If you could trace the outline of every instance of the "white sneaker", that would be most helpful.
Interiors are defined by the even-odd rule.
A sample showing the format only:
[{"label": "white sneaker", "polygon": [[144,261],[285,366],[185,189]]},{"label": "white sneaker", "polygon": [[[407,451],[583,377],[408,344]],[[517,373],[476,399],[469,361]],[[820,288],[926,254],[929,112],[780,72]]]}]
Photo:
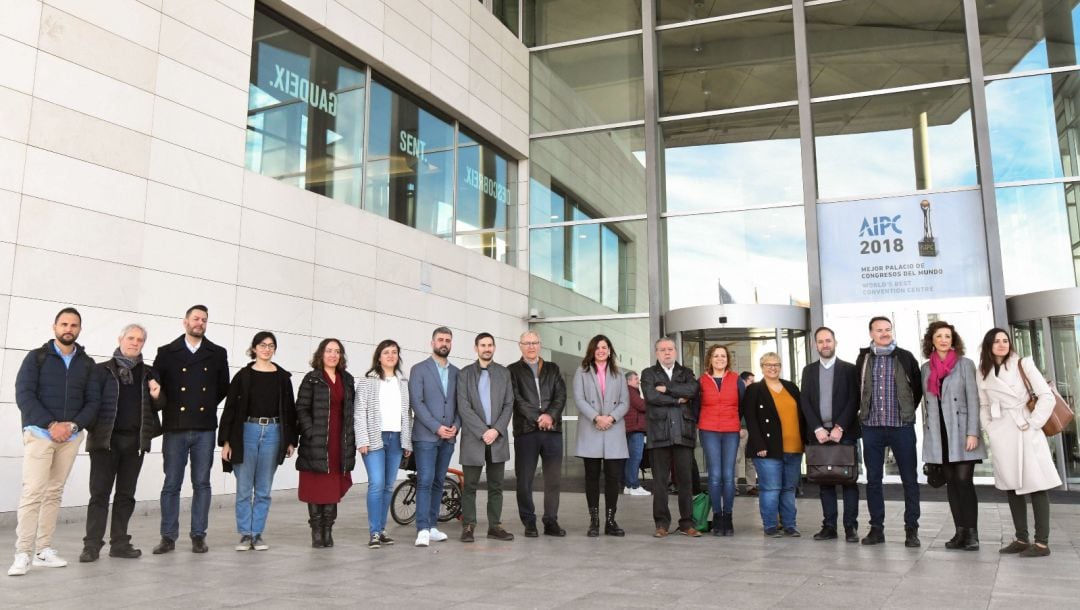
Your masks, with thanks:
[{"label": "white sneaker", "polygon": [[631,488],[627,487],[624,487],[623,494],[624,495],[632,495],[632,491]]},{"label": "white sneaker", "polygon": [[420,547],[425,547],[429,546],[430,538],[430,534],[429,530],[419,530],[415,542],[415,546]]},{"label": "white sneaker", "polygon": [[437,542],[445,541],[448,539],[448,535],[442,532],[435,527],[429,528],[430,540]]},{"label": "white sneaker", "polygon": [[45,548],[38,552],[33,558],[32,565],[36,567],[43,567],[56,568],[67,566],[67,561],[61,558],[55,550],[51,548]]},{"label": "white sneaker", "polygon": [[16,553],[14,556],[14,561],[7,573],[10,576],[14,576],[25,575],[29,569],[31,564],[30,553]]},{"label": "white sneaker", "polygon": [[639,488],[634,488],[630,490],[630,495],[635,496],[651,496],[651,493],[643,487],[637,487]]}]

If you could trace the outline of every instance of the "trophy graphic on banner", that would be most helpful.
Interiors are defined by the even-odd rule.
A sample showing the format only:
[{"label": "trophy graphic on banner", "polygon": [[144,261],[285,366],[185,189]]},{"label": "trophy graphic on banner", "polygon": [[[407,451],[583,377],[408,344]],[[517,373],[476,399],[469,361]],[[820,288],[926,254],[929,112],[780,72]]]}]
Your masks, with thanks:
[{"label": "trophy graphic on banner", "polygon": [[924,235],[918,244],[920,256],[929,257],[933,257],[937,256],[936,241],[934,237],[933,232],[930,215],[931,211],[930,209],[931,205],[929,200],[922,200],[920,206],[922,211],[923,219]]}]

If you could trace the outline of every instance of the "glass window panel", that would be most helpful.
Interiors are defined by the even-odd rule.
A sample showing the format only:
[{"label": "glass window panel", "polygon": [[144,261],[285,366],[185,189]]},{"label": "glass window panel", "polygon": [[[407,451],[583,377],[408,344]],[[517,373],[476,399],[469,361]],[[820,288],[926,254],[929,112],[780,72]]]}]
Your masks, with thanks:
[{"label": "glass window panel", "polygon": [[297,184],[307,189],[353,205],[360,205],[362,172],[366,74],[363,67],[295,31],[286,22],[260,10],[255,15],[249,98],[246,166],[253,171]]},{"label": "glass window panel", "polygon": [[470,231],[480,229],[507,229],[507,207],[517,204],[514,191],[516,164],[490,147],[480,143],[477,138],[459,132],[456,231]]},{"label": "glass window panel", "polygon": [[1077,65],[1078,46],[1077,33],[1080,28],[1080,9],[1074,1],[1058,0],[976,0],[981,48],[985,73],[989,75]]},{"label": "glass window panel", "polygon": [[809,298],[803,206],[666,218],[667,301],[670,309],[701,305],[714,305],[718,302],[809,305]]},{"label": "glass window panel", "polygon": [[495,16],[516,36],[518,35],[520,0],[494,0],[492,6],[492,10]]},{"label": "glass window panel", "polygon": [[819,198],[833,198],[969,186],[978,184],[970,111],[971,104],[969,86],[963,85],[813,104],[813,112]]},{"label": "glass window panel", "polygon": [[524,41],[529,46],[537,46],[581,39],[596,36],[640,29],[642,14],[640,0],[590,0],[586,2],[579,0],[524,0]]},{"label": "glass window panel", "polygon": [[460,234],[456,236],[455,241],[458,245],[504,263],[512,263],[508,258],[509,253],[507,231],[491,231],[491,232]]},{"label": "glass window panel", "polygon": [[796,87],[792,12],[786,11],[749,18],[717,22],[663,31],[658,34],[662,115],[673,115],[791,101],[797,98]]},{"label": "glass window panel", "polygon": [[537,133],[643,119],[643,96],[642,41],[640,35],[626,38],[553,49],[532,53],[530,59],[531,131]]},{"label": "glass window panel", "polygon": [[969,68],[961,0],[848,0],[806,7],[807,30],[812,96],[817,97],[920,84],[969,77]]},{"label": "glass window panel", "polygon": [[1074,265],[1067,215],[1065,191],[1069,185],[1049,184],[995,189],[996,194],[1004,280],[1006,294],[1013,295],[1075,286]]},{"label": "glass window panel", "polygon": [[645,224],[644,220],[616,223],[573,225],[530,230],[530,269],[532,276],[530,293],[536,306],[544,316],[604,315],[614,313],[635,313],[648,311]]},{"label": "glass window panel", "polygon": [[608,132],[596,132],[535,140],[531,144],[530,225],[640,214],[645,212],[645,173],[644,132],[639,127]]},{"label": "glass window panel", "polygon": [[1077,175],[1076,154],[1077,124],[1073,110],[1077,97],[1078,74],[1046,75],[998,80],[986,84],[987,111],[995,182],[1006,182]]},{"label": "glass window panel", "polygon": [[452,231],[454,174],[454,125],[429,112],[410,99],[377,82],[372,82],[372,120],[369,138],[369,155],[366,209],[402,223],[445,238],[449,237]]},{"label": "glass window panel", "polygon": [[782,6],[788,6],[792,4],[791,0],[657,0],[657,20],[660,25],[697,20],[724,15],[728,15],[764,9]]},{"label": "glass window panel", "polygon": [[663,125],[666,202],[666,210],[674,212],[699,211],[716,211],[782,203],[799,203],[803,200],[798,119],[797,108],[784,108],[669,123]]}]

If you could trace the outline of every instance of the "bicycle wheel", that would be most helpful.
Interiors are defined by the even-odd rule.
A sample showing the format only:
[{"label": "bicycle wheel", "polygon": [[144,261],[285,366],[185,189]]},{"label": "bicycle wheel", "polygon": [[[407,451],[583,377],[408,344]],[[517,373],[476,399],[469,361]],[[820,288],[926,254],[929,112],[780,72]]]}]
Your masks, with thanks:
[{"label": "bicycle wheel", "polygon": [[400,525],[407,525],[411,523],[415,520],[416,512],[416,481],[414,476],[411,476],[397,485],[392,495],[390,510],[393,520]]},{"label": "bicycle wheel", "polygon": [[457,518],[461,515],[461,491],[455,479],[448,476],[444,480],[442,501],[440,507],[439,522],[447,522]]}]

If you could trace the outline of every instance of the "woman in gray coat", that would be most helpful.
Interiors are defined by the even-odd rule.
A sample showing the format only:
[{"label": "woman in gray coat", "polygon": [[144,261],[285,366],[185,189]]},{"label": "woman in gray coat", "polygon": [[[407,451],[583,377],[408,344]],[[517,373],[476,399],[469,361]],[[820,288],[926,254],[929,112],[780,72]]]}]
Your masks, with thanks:
[{"label": "woman in gray coat", "polygon": [[581,366],[576,369],[573,386],[575,401],[579,414],[576,455],[584,459],[586,479],[586,497],[590,516],[589,537],[599,537],[599,480],[602,469],[604,474],[606,519],[604,531],[606,535],[621,536],[625,534],[615,521],[618,499],[622,489],[625,460],[629,457],[624,418],[629,408],[627,384],[623,381],[615,361],[617,357],[611,341],[601,334],[591,339]]},{"label": "woman in gray coat", "polygon": [[964,344],[954,327],[945,321],[935,321],[928,326],[922,342],[923,356],[929,360],[920,367],[924,392],[923,435],[923,459],[926,464],[941,464],[946,479],[948,499],[955,526],[955,536],[945,543],[946,549],[979,550],[977,526],[978,504],[973,478],[975,465],[987,456],[981,439],[978,392],[974,363],[964,356]]}]

